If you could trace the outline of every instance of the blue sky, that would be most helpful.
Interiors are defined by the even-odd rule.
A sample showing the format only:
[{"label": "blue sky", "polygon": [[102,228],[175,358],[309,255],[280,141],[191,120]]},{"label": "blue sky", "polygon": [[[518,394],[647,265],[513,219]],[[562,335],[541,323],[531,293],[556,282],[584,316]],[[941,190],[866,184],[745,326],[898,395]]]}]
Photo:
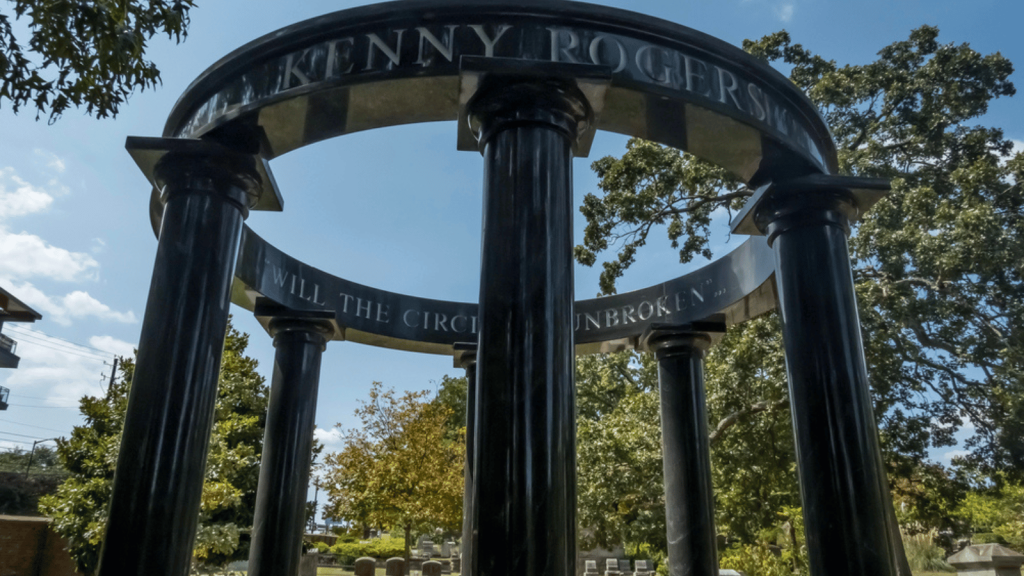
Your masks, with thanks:
[{"label": "blue sky", "polygon": [[[147,214],[150,188],[124,149],[125,136],[159,136],[167,114],[180,93],[205,68],[238,46],[280,27],[358,3],[314,1],[295,3],[227,0],[199,3],[187,41],[178,46],[162,37],[151,40],[148,54],[162,69],[162,87],[134,95],[116,119],[94,120],[73,109],[54,125],[35,120],[31,109],[14,116],[8,105],[0,113],[0,284],[44,314],[29,333],[17,326],[4,331],[20,341],[21,369],[0,373],[0,384],[11,388],[11,407],[0,415],[0,448],[65,434],[80,421],[76,400],[84,394],[100,394],[112,354],[128,354],[138,340],[156,245]],[[284,213],[254,213],[247,223],[272,243],[306,262],[351,280],[394,291],[435,298],[474,301],[478,293],[482,166],[479,155],[457,151],[453,122],[392,128],[350,135],[288,154],[272,162],[286,204]],[[1024,5],[1020,0],[905,0],[846,2],[823,0],[721,0],[714,2],[641,0],[608,4],[677,22],[735,44],[783,29],[811,50],[841,63],[868,63],[879,49],[924,23],[940,27],[940,42],[967,42],[982,53],[999,52],[1024,68],[1024,41],[1019,37]],[[443,374],[460,374],[450,358],[379,349],[343,342],[330,343],[324,357],[318,413],[318,436],[333,450],[339,446],[333,424],[356,425],[352,412],[376,379],[398,389],[431,389]],[[619,288],[629,291],[686,273],[662,236],[644,249]],[[589,162],[623,150],[625,137],[599,133],[590,157],[575,162],[576,205],[596,186]],[[1004,129],[1007,137],[1024,142],[1024,113],[1018,98],[997,101],[983,122]],[[235,308],[235,325],[252,335],[249,351],[269,378],[274,352],[269,338],[245,310]],[[577,267],[576,295],[589,298],[597,292],[597,270]],[[933,458],[947,463],[950,448],[934,452]],[[583,220],[577,216],[574,234],[582,238]],[[727,240],[724,234],[714,240],[717,249]],[[1012,78],[1024,89],[1019,72]]]}]

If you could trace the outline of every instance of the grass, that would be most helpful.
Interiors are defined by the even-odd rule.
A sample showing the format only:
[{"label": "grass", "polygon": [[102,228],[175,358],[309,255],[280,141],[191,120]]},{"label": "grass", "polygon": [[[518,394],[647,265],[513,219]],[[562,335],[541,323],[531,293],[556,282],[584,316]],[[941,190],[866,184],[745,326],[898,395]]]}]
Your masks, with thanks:
[{"label": "grass", "polygon": [[[321,567],[323,566],[317,568],[317,576],[354,576],[354,571],[346,571],[339,567]],[[375,568],[375,576],[385,576],[386,572],[386,568]],[[450,576],[462,576],[458,573],[454,573]],[[947,573],[942,576],[949,576]],[[418,570],[415,574],[419,574]]]}]

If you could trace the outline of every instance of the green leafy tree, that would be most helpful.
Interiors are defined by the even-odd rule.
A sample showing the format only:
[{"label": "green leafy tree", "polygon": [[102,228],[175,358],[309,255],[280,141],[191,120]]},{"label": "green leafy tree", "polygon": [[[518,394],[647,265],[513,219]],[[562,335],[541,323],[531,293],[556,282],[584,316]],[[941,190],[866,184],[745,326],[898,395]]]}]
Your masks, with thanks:
[{"label": "green leafy tree", "polygon": [[[215,418],[202,495],[199,527],[194,552],[197,570],[209,570],[248,556],[247,539],[242,536],[252,525],[268,396],[264,380],[256,371],[257,362],[244,354],[249,338],[229,325],[221,367]],[[41,498],[40,511],[53,518],[53,530],[68,540],[69,550],[82,574],[94,574],[100,551],[130,386],[135,367],[133,359],[121,358],[118,376],[105,397],[83,397],[79,403],[86,424],[74,428],[69,438],[58,441],[57,453],[69,476],[53,495]]]},{"label": "green leafy tree", "polygon": [[97,117],[116,116],[119,108],[136,89],[154,88],[160,81],[160,74],[155,64],[145,58],[147,43],[154,35],[163,34],[179,42],[186,37],[193,0],[141,0],[76,2],[72,1],[42,2],[27,0],[12,0],[9,5],[15,20],[23,19],[29,30],[27,42],[16,37],[10,11],[0,11],[0,107],[7,100],[16,114],[22,106],[35,107],[37,118],[47,114],[52,122],[70,107],[85,107],[86,113]]},{"label": "green leafy tree", "polygon": [[[1013,154],[1011,143],[1000,129],[975,125],[993,99],[1014,94],[1011,63],[999,54],[981,55],[966,44],[940,44],[936,28],[925,26],[881,50],[876,61],[863,65],[841,65],[810,52],[783,31],[743,45],[754,56],[791,67],[790,79],[820,108],[835,137],[841,173],[890,179],[894,190],[859,223],[850,242],[875,405],[887,462],[897,477],[911,477],[931,448],[952,445],[955,433],[973,428],[966,445],[970,452],[956,462],[992,478],[999,471],[1019,477],[1024,471],[1024,287],[1020,262],[1024,261],[1024,153]],[[588,222],[583,245],[576,247],[577,260],[591,266],[603,251],[614,250],[616,256],[604,264],[600,289],[609,294],[656,228],[666,227],[669,242],[678,249],[681,262],[712,255],[708,235],[716,209],[737,210],[753,192],[719,168],[681,152],[634,138],[621,158],[601,158],[592,165],[600,179],[598,193],[586,196],[582,211]],[[785,392],[777,390],[762,398],[749,398],[748,408],[780,402]],[[732,330],[755,331],[761,328],[751,323]],[[765,360],[782,358],[774,351]]]},{"label": "green leafy tree", "polygon": [[657,366],[650,355],[624,352],[615,354],[578,357],[576,365],[577,401],[577,440],[578,516],[581,549],[597,547],[610,548],[621,543],[627,546],[643,544],[661,551],[666,550],[665,519]]},{"label": "green leafy tree", "polygon": [[342,451],[326,455],[324,483],[328,497],[325,515],[362,524],[397,528],[405,532],[405,560],[410,558],[412,529],[428,529],[436,527],[455,532],[461,529],[465,450],[464,431],[454,441],[448,434],[453,409],[444,403],[428,399],[429,391],[407,392],[399,396],[391,389],[385,390],[380,382],[374,382],[368,401],[355,411],[363,427],[347,431]]}]

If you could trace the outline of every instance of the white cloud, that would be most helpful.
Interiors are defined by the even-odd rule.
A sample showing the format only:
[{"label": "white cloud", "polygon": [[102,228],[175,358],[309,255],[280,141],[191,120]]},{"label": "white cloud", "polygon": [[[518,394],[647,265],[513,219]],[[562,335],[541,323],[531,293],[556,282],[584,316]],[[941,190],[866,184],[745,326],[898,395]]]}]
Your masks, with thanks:
[{"label": "white cloud", "polygon": [[137,320],[133,312],[129,311],[124,313],[115,311],[83,291],[75,291],[70,293],[63,298],[63,303],[69,315],[73,317],[79,317],[94,316],[101,319],[107,320],[111,320],[123,323],[135,323]]},{"label": "white cloud", "polygon": [[95,279],[99,264],[91,255],[80,252],[73,252],[53,246],[40,237],[29,233],[10,233],[0,225],[0,275],[20,279],[39,277],[63,281],[73,281],[89,279]]},{"label": "white cloud", "polygon": [[788,22],[792,19],[795,9],[795,4],[792,2],[784,2],[775,8],[776,14],[781,21]]},{"label": "white cloud", "polygon": [[118,312],[113,310],[84,291],[76,290],[62,297],[52,297],[47,295],[28,281],[20,283],[0,277],[0,285],[8,286],[10,291],[27,304],[42,313],[45,319],[50,320],[64,326],[70,325],[74,319],[93,317],[103,320],[108,320],[124,323],[137,323],[137,318],[132,311]]},{"label": "white cloud", "polygon": [[17,176],[13,168],[0,169],[0,220],[40,212],[49,208],[53,201],[53,196],[45,191],[26,182]]},{"label": "white cloud", "polygon": [[35,154],[43,158],[47,167],[59,173],[63,173],[65,171],[66,167],[64,160],[55,154],[41,149],[34,149]]},{"label": "white cloud", "polygon": [[314,437],[322,443],[329,450],[335,450],[340,449],[343,438],[342,432],[338,428],[325,429],[317,427],[314,433]]},{"label": "white cloud", "polygon": [[[11,410],[15,409],[20,395],[46,399],[41,402],[44,406],[71,408],[77,407],[80,398],[87,395],[94,396],[102,395],[106,388],[105,379],[101,378],[104,372],[109,373],[109,366],[105,366],[103,362],[111,362],[112,358],[104,359],[102,353],[48,337],[34,330],[32,336],[19,338],[17,334],[11,334],[18,342],[17,354],[21,357],[19,368],[11,373],[5,384],[11,391]],[[39,404],[39,401],[33,401],[28,404]]]},{"label": "white cloud", "polygon": [[942,456],[943,461],[948,463],[952,461],[953,458],[958,457],[966,456],[971,454],[971,452],[967,450],[959,449],[944,452]]},{"label": "white cloud", "polygon": [[112,353],[120,356],[131,357],[137,345],[109,336],[94,336],[89,339],[89,345],[94,348]]}]

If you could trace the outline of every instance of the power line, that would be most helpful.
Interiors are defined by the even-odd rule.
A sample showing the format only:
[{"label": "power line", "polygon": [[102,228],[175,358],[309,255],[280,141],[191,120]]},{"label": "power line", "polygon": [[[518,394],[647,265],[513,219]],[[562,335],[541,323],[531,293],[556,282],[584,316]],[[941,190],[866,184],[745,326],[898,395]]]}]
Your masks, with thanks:
[{"label": "power line", "polygon": [[17,425],[29,427],[51,431],[56,432],[68,433],[66,430],[53,429],[39,426],[35,425],[31,425],[19,422],[4,419],[0,421],[0,422],[7,423],[12,423]]},{"label": "power line", "polygon": [[30,445],[32,444],[32,442],[28,442],[17,440],[15,440],[0,438],[0,442],[8,442],[21,444]]},{"label": "power line", "polygon": [[43,347],[66,354],[70,354],[83,357],[89,359],[106,362],[113,354],[109,356],[102,356],[80,349],[76,349],[56,342],[52,342],[28,333],[15,333],[20,341]]},{"label": "power line", "polygon": [[54,409],[74,409],[76,410],[80,407],[76,406],[45,406],[33,405],[13,404],[9,404],[9,406],[28,408]]},{"label": "power line", "polygon": [[30,438],[34,439],[38,439],[36,436],[13,433],[5,431],[0,431],[0,434]]},{"label": "power line", "polygon": [[37,334],[53,339],[61,341],[78,347],[85,348],[99,352],[106,356],[118,356],[116,353],[90,346],[78,343],[62,338],[48,334],[38,330],[32,330],[13,324],[8,326],[16,331],[24,333]]}]

